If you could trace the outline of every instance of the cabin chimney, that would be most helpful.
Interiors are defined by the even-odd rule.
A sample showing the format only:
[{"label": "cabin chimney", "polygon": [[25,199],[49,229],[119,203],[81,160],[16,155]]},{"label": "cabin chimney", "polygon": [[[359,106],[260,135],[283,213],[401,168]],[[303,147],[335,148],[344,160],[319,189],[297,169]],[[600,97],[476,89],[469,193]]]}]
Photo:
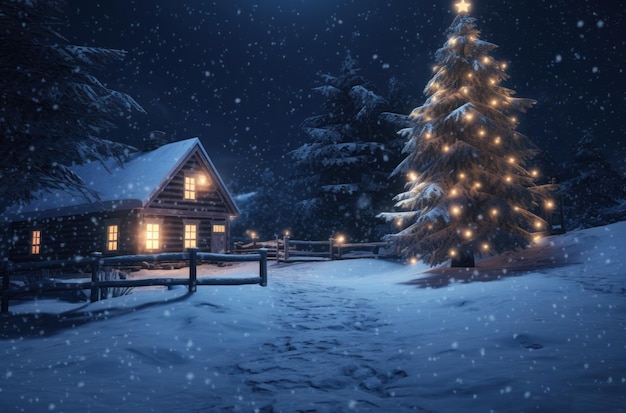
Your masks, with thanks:
[{"label": "cabin chimney", "polygon": [[155,130],[150,132],[142,138],[142,152],[148,152],[154,150],[166,144],[170,143],[166,137],[165,139],[166,133],[158,130]]}]

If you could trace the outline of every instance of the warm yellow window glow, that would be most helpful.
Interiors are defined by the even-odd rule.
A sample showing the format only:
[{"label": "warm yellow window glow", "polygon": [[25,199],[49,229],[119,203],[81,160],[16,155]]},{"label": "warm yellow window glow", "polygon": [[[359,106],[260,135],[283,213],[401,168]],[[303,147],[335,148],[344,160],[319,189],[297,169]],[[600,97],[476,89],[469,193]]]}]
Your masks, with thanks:
[{"label": "warm yellow window glow", "polygon": [[107,251],[117,251],[118,249],[119,231],[118,225],[109,225],[107,228]]},{"label": "warm yellow window glow", "polygon": [[196,248],[197,246],[197,225],[185,225],[184,236],[184,248]]},{"label": "warm yellow window glow", "polygon": [[184,180],[184,199],[196,200],[196,182],[194,177],[185,177]]},{"label": "warm yellow window glow", "polygon": [[160,232],[160,224],[148,223],[146,227],[146,250],[159,250]]},{"label": "warm yellow window glow", "polygon": [[215,233],[225,233],[226,231],[226,226],[221,224],[214,224],[212,228],[212,231]]},{"label": "warm yellow window glow", "polygon": [[32,255],[36,255],[40,254],[41,242],[41,231],[37,230],[33,230],[32,232],[31,241],[31,253]]}]

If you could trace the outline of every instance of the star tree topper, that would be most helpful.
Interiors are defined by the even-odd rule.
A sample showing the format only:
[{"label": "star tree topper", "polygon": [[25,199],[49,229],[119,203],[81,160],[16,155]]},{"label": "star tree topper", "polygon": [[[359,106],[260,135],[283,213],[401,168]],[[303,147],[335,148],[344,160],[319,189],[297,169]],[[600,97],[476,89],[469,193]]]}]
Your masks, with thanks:
[{"label": "star tree topper", "polygon": [[455,4],[455,6],[457,9],[457,13],[461,14],[462,13],[469,13],[469,9],[471,5],[471,3],[467,3],[465,0],[461,0],[461,1]]}]

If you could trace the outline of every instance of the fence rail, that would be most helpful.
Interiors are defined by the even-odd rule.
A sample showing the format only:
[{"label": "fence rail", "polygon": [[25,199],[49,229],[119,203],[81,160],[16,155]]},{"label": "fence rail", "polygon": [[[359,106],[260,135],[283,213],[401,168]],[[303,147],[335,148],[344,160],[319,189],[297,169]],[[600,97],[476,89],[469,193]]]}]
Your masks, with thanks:
[{"label": "fence rail", "polygon": [[357,243],[346,243],[339,240],[331,238],[323,241],[315,240],[294,240],[287,237],[270,241],[255,241],[246,245],[238,244],[233,251],[237,254],[247,254],[255,251],[260,247],[268,249],[268,257],[278,261],[289,262],[307,260],[333,260],[344,259],[391,257],[395,256],[384,249],[389,245],[385,242]]},{"label": "fence rail", "polygon": [[[262,248],[253,254],[239,255],[203,253],[193,248],[184,253],[166,253],[151,255],[135,255],[111,257],[102,257],[100,253],[94,253],[89,257],[73,260],[60,260],[23,263],[13,263],[6,261],[2,262],[1,274],[3,278],[1,312],[6,314],[9,309],[9,299],[24,294],[52,291],[90,290],[90,301],[94,302],[100,300],[100,289],[121,287],[168,286],[187,285],[190,292],[195,292],[198,285],[235,285],[258,284],[262,286],[267,286],[267,250]],[[185,279],[161,278],[152,278],[137,280],[100,280],[99,276],[104,266],[116,267],[135,264],[141,262],[170,262],[173,261],[184,261],[189,263],[189,277]],[[38,283],[11,289],[10,278],[13,273],[50,268],[57,269],[69,268],[88,265],[91,270],[91,282],[64,282]],[[259,262],[259,277],[229,278],[215,277],[197,279],[197,264],[200,260],[224,262]]]}]

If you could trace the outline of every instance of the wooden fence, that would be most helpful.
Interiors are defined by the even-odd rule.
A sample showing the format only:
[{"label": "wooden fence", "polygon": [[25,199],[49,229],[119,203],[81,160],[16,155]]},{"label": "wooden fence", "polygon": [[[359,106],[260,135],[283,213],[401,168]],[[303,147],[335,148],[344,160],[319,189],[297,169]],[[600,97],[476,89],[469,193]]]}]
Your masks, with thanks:
[{"label": "wooden fence", "polygon": [[253,253],[259,248],[264,248],[268,250],[268,258],[276,259],[276,261],[289,262],[309,260],[339,260],[344,259],[367,258],[394,257],[384,249],[389,245],[385,242],[357,243],[346,243],[336,239],[331,238],[324,241],[294,240],[287,237],[283,238],[269,241],[257,241],[244,245],[240,244],[235,246],[234,253],[241,254]]},{"label": "wooden fence", "polygon": [[[9,308],[9,300],[13,297],[30,293],[39,293],[51,291],[90,290],[90,301],[94,302],[100,300],[100,290],[108,288],[120,288],[154,286],[164,286],[187,285],[190,292],[195,292],[198,285],[233,285],[256,284],[267,287],[267,250],[262,248],[253,254],[239,255],[207,253],[198,252],[194,247],[182,253],[166,253],[150,255],[133,255],[102,258],[101,253],[95,253],[91,256],[80,260],[63,260],[22,263],[12,263],[5,260],[2,264],[2,294],[1,313],[7,313]],[[122,267],[129,266],[139,263],[182,262],[188,262],[189,270],[189,277],[177,279],[173,278],[155,278],[131,280],[100,280],[99,276],[102,271],[102,267]],[[91,272],[91,281],[85,282],[70,282],[56,281],[49,283],[36,283],[17,288],[11,288],[10,281],[11,274],[51,268],[56,269],[71,268],[78,267],[89,267]],[[198,261],[238,262],[259,261],[259,276],[245,278],[197,277],[197,265]]]}]

